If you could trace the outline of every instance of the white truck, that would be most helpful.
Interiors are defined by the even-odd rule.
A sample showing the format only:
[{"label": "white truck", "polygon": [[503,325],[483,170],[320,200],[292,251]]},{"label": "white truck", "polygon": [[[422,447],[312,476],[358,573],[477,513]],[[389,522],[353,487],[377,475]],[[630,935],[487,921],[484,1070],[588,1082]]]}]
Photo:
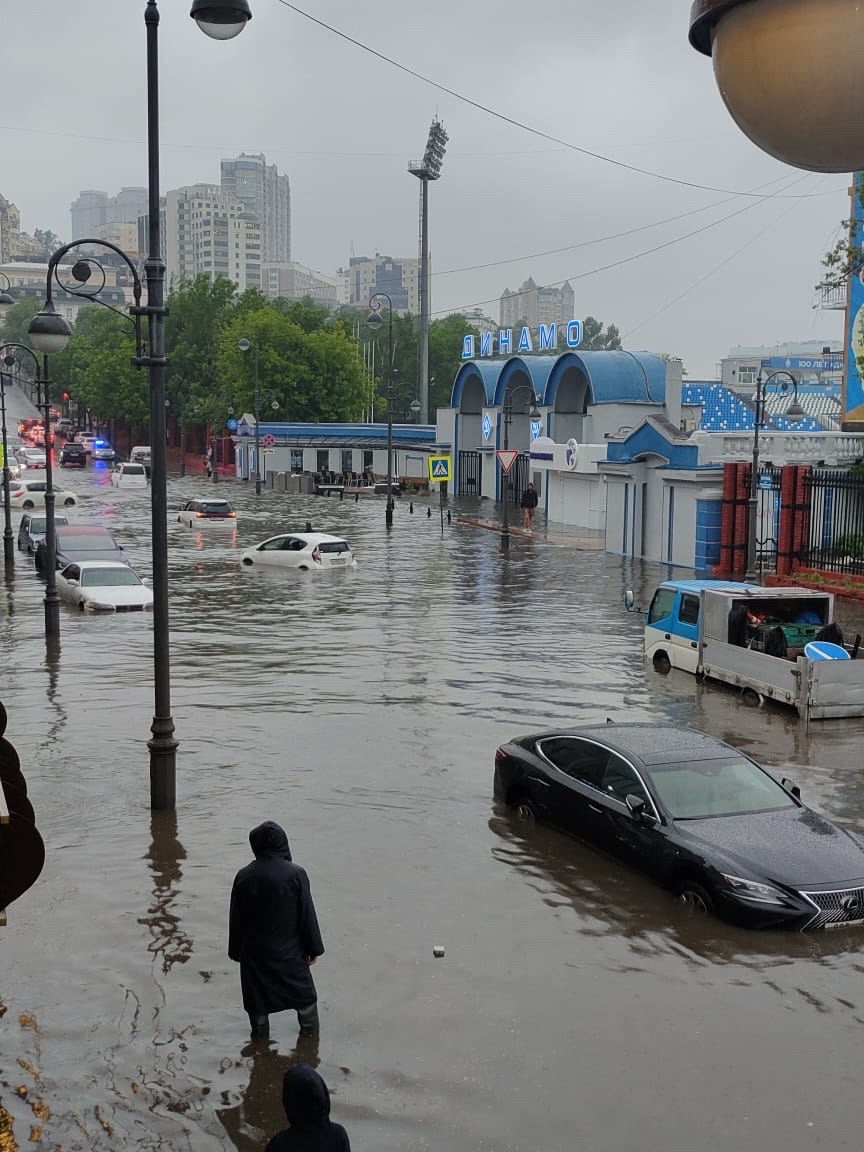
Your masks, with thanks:
[{"label": "white truck", "polygon": [[[857,659],[861,636],[846,644],[834,621],[834,597],[829,593],[801,587],[774,587],[715,580],[670,580],[659,585],[645,614],[645,659],[661,672],[676,668],[733,686],[760,703],[767,698],[795,708],[804,721],[864,716],[864,658]],[[627,609],[632,610],[633,596],[627,592]]]}]

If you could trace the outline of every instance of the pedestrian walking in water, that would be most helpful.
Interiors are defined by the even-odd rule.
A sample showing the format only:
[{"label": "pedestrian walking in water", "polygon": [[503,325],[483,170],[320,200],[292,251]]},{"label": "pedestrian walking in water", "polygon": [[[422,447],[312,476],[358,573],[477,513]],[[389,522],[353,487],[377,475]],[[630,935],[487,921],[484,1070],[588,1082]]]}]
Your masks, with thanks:
[{"label": "pedestrian walking in water", "polygon": [[283,1105],[290,1127],[274,1136],[266,1146],[266,1152],[350,1152],[350,1143],[346,1130],[340,1125],[330,1120],[330,1099],[327,1085],[319,1074],[307,1065],[302,1064],[284,1072],[282,1093]]},{"label": "pedestrian walking in water", "polygon": [[533,527],[534,514],[538,504],[539,499],[533,483],[529,482],[526,489],[523,493],[521,500],[521,507],[523,511],[523,527],[531,531]]},{"label": "pedestrian walking in water", "polygon": [[324,951],[307,875],[301,867],[293,863],[286,834],[278,824],[268,820],[251,831],[248,838],[256,859],[237,873],[232,887],[229,921],[229,957],[240,964],[241,988],[244,1008],[249,1015],[253,1039],[269,1037],[269,1013],[295,1009],[302,1035],[317,1034],[319,1027],[316,990],[310,968]]}]

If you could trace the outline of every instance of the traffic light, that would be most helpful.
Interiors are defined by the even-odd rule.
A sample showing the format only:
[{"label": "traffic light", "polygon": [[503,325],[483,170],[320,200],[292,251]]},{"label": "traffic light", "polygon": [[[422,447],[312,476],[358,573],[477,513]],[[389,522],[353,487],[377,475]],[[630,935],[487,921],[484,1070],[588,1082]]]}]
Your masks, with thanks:
[{"label": "traffic light", "polygon": [[11,743],[4,738],[7,720],[5,708],[0,702],[0,926],[6,923],[6,908],[27,891],[41,874],[45,858],[44,844],[35,824],[35,815],[27,794],[26,782],[21,771],[18,755]]},{"label": "traffic light", "polygon": [[61,398],[64,403],[66,403],[71,399],[69,391],[64,391]]}]

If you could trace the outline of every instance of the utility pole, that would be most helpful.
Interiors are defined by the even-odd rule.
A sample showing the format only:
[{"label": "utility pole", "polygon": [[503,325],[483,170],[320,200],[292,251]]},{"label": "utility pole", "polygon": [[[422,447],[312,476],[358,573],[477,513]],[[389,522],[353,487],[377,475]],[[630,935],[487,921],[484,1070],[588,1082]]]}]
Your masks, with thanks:
[{"label": "utility pole", "polygon": [[447,143],[449,138],[442,123],[436,118],[431,124],[423,160],[409,165],[408,172],[420,179],[420,245],[419,295],[420,321],[418,347],[418,399],[420,404],[419,423],[429,424],[429,362],[430,282],[428,224],[428,196],[429,182],[440,178]]}]

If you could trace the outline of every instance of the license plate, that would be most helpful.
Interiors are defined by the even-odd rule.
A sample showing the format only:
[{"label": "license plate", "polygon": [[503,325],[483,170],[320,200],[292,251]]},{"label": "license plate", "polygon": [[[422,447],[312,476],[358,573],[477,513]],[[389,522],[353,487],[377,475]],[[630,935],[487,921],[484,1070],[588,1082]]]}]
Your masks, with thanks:
[{"label": "license plate", "polygon": [[332,558],[331,561],[331,565],[343,565],[347,562],[345,558]]},{"label": "license plate", "polygon": [[864,918],[859,918],[859,919],[828,923],[825,926],[825,930],[839,930],[849,928],[854,928],[864,926]]}]

